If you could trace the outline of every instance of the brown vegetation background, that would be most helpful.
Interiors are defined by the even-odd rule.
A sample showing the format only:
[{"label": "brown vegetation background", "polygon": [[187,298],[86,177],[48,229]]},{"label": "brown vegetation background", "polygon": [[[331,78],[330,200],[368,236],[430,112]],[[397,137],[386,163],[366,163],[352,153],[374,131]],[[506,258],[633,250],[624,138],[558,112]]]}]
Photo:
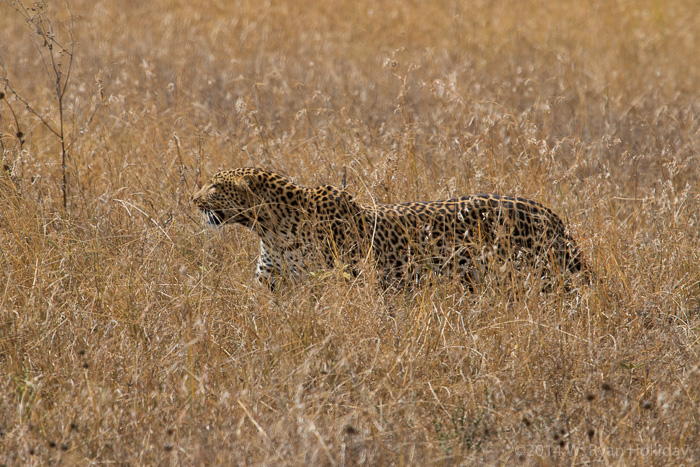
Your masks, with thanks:
[{"label": "brown vegetation background", "polygon": [[[195,464],[339,465],[474,464],[692,464],[700,461],[700,155],[700,9],[696,1],[327,1],[73,1],[75,52],[64,116],[69,137],[67,210],[62,207],[59,141],[6,89],[0,105],[0,137],[4,169],[0,181],[0,465]],[[348,281],[338,271],[322,271],[297,287],[271,293],[253,284],[257,239],[240,226],[206,231],[187,199],[217,169],[257,165],[284,173],[302,184],[343,184],[361,200],[384,202],[437,199],[480,191],[537,198],[567,219],[597,276],[594,286],[540,295],[522,283],[490,278],[473,295],[452,284],[433,285],[407,294],[385,295],[370,280]],[[45,47],[9,3],[0,3],[0,75],[52,124],[58,121],[55,93],[39,54]],[[67,44],[70,13],[65,3],[50,1],[48,11],[60,39]]]}]

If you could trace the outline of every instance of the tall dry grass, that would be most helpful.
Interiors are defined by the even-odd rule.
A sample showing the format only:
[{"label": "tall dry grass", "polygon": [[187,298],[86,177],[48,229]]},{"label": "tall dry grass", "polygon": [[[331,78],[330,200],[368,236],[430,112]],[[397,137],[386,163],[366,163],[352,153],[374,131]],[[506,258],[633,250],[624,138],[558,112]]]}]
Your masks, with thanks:
[{"label": "tall dry grass", "polygon": [[[62,211],[59,142],[7,92],[0,108],[4,170],[0,182],[0,459],[5,465],[84,464],[231,464],[303,465],[512,463],[537,464],[692,464],[700,461],[700,326],[700,127],[698,5],[695,1],[535,2],[505,1],[199,2],[74,2],[76,55],[67,101],[67,132],[79,138],[68,153],[68,210]],[[342,183],[362,201],[395,202],[488,191],[527,196],[543,202],[567,218],[597,276],[595,285],[573,292],[536,293],[524,283],[507,283],[493,276],[473,295],[447,283],[389,297],[369,281],[347,282],[340,271],[325,271],[294,288],[272,293],[253,285],[256,239],[242,227],[205,231],[187,198],[216,170],[249,165],[265,167],[290,175],[302,184]],[[36,107],[55,121],[55,101],[29,27],[4,3],[0,5],[0,58],[10,83]],[[49,2],[59,35],[69,23],[65,3]],[[97,103],[105,104],[85,132],[79,124]],[[8,103],[16,111],[25,142],[20,145]]]}]

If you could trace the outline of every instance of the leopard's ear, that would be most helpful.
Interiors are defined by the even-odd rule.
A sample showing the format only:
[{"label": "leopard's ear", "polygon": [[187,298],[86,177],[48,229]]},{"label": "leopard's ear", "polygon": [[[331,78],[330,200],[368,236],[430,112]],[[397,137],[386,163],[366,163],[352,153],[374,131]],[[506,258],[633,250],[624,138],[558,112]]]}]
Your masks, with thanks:
[{"label": "leopard's ear", "polygon": [[235,186],[235,190],[239,193],[237,194],[250,203],[260,204],[266,199],[267,199],[265,187],[265,182],[257,174],[251,173],[247,173],[240,176],[237,180]]},{"label": "leopard's ear", "polygon": [[253,174],[243,174],[238,178],[236,183],[236,187],[242,191],[246,192],[254,190],[258,183],[257,177]]}]

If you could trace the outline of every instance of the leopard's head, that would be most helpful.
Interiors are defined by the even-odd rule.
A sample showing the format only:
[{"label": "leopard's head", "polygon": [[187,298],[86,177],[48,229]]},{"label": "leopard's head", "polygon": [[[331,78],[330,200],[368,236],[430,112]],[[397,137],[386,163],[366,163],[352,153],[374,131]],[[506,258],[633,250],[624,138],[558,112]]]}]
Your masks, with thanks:
[{"label": "leopard's head", "polygon": [[211,227],[216,227],[226,223],[237,223],[252,228],[258,223],[266,219],[266,200],[259,191],[260,186],[258,169],[251,169],[243,168],[233,170],[223,171],[216,174],[192,197],[192,201],[202,213],[207,224]]}]

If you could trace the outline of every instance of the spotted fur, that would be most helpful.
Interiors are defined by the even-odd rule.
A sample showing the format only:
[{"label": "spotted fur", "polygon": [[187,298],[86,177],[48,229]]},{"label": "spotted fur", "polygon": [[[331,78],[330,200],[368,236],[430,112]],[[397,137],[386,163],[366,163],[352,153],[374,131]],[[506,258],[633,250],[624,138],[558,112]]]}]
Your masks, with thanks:
[{"label": "spotted fur", "polygon": [[257,280],[273,288],[282,278],[297,277],[315,267],[332,267],[340,263],[354,268],[364,258],[372,259],[385,286],[414,282],[430,272],[453,273],[470,283],[495,260],[541,265],[549,271],[577,273],[585,269],[579,249],[559,217],[546,207],[528,199],[490,194],[479,194],[439,201],[371,205],[359,203],[346,191],[328,185],[311,188],[298,185],[283,176],[259,168],[242,168],[218,173],[192,197],[211,227],[233,222],[243,225],[259,234],[261,251],[256,270]]}]

